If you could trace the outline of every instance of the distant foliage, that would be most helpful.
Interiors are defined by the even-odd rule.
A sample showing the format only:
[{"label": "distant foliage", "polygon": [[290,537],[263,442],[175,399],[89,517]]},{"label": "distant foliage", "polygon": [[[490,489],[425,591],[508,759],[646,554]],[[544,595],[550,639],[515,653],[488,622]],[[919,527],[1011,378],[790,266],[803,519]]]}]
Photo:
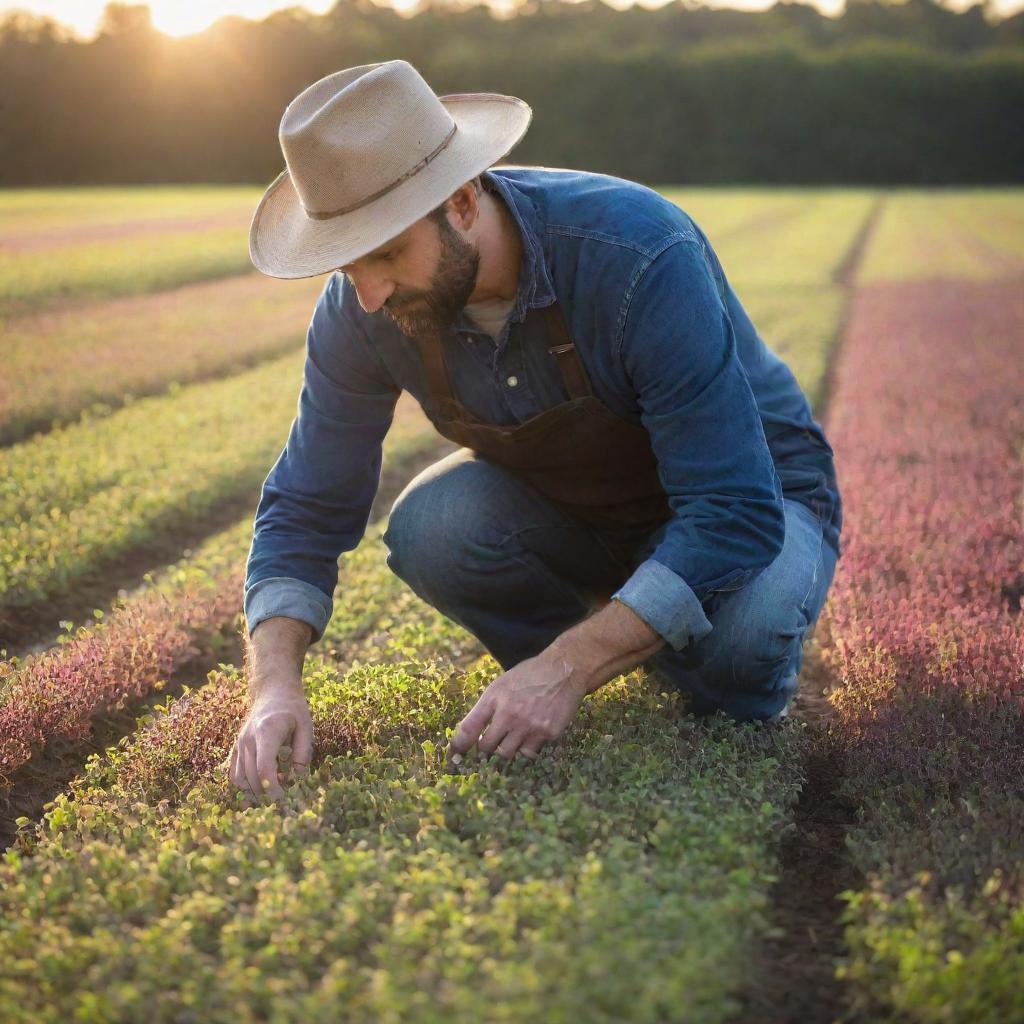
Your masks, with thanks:
[{"label": "distant foliage", "polygon": [[805,3],[782,3],[763,13],[688,8],[680,4],[616,11],[602,3],[529,2],[514,19],[494,19],[483,5],[456,12],[439,5],[409,19],[365,0],[343,0],[320,18],[298,9],[279,12],[261,23],[226,17],[202,34],[176,41],[152,29],[144,12],[111,4],[101,34],[91,43],[72,40],[54,23],[17,12],[0,23],[0,95],[18,97],[0,108],[0,184],[271,181],[283,165],[276,132],[282,111],[296,92],[339,68],[398,58],[412,61],[438,93],[484,90],[519,95],[534,107],[534,124],[512,156],[520,163],[589,168],[646,182],[969,183],[1019,181],[1024,163],[1024,134],[1007,130],[1024,115],[1023,14],[991,24],[980,4],[958,14],[931,0],[850,3],[841,18],[825,18]]}]

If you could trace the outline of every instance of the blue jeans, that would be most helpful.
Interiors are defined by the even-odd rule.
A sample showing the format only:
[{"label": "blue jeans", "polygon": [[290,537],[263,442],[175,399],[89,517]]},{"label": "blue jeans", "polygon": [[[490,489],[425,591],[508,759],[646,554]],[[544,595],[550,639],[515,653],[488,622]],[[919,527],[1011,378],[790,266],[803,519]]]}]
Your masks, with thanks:
[{"label": "blue jeans", "polygon": [[[656,547],[665,525],[643,531],[627,527],[599,531],[576,520],[505,468],[462,448],[425,469],[410,481],[394,503],[384,539],[389,551],[386,564],[419,596],[476,636],[505,670],[545,649],[556,637],[594,611]],[[738,721],[770,718],[784,709],[797,689],[805,633],[818,618],[834,573],[837,554],[823,539],[820,520],[807,506],[789,498],[785,499],[786,536],[783,549],[773,563],[745,587],[710,592],[701,604],[713,628],[710,634],[679,652],[666,645],[643,663],[661,688],[674,687],[690,696],[689,710],[700,716],[721,710]]]}]

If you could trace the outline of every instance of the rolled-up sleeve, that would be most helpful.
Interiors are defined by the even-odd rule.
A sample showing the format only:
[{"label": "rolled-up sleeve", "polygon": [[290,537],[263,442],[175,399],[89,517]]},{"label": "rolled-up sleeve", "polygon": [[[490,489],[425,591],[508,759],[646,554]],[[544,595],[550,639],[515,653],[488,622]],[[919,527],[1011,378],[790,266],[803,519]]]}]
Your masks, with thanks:
[{"label": "rolled-up sleeve", "polygon": [[244,610],[250,632],[265,618],[282,614],[311,624],[314,641],[320,638],[331,616],[340,554],[355,549],[364,535],[380,479],[383,441],[392,422],[400,390],[345,305],[355,300],[345,276],[333,273],[319,296],[307,334],[306,357],[297,411],[284,448],[266,478],[256,513],[245,581]]},{"label": "rolled-up sleeve", "polygon": [[627,299],[619,350],[622,363],[635,392],[642,423],[650,436],[661,482],[673,514],[652,553],[612,597],[629,606],[677,651],[711,633],[712,627],[703,607],[711,592],[743,587],[772,563],[783,547],[785,524],[781,484],[769,450],[748,378],[738,356],[734,333],[699,238],[681,235],[651,261]]}]

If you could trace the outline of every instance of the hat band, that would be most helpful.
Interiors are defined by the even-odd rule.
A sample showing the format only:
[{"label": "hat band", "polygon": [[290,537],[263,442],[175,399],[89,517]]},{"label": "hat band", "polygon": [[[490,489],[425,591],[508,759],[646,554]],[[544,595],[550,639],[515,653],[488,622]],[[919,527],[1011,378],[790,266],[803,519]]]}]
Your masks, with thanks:
[{"label": "hat band", "polygon": [[307,216],[312,219],[319,220],[330,219],[353,211],[366,205],[392,190],[401,183],[420,171],[436,157],[449,143],[453,137],[458,126],[454,121],[453,126],[447,135],[435,149],[420,161],[388,185],[353,204],[328,212],[312,212],[304,207]]}]

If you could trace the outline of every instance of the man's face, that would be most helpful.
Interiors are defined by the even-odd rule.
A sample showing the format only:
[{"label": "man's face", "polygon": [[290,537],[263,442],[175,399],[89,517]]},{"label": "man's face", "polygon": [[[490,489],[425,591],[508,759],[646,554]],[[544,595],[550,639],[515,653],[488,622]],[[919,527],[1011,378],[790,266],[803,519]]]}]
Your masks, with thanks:
[{"label": "man's face", "polygon": [[[454,323],[465,307],[476,286],[479,263],[478,246],[464,240],[445,217],[439,225],[428,218],[422,219],[371,254],[342,269],[349,274],[362,307],[370,313],[378,308],[394,322],[403,333],[411,337],[430,335]],[[425,287],[415,284],[425,280],[429,282]],[[387,296],[381,305],[381,295]]]}]

